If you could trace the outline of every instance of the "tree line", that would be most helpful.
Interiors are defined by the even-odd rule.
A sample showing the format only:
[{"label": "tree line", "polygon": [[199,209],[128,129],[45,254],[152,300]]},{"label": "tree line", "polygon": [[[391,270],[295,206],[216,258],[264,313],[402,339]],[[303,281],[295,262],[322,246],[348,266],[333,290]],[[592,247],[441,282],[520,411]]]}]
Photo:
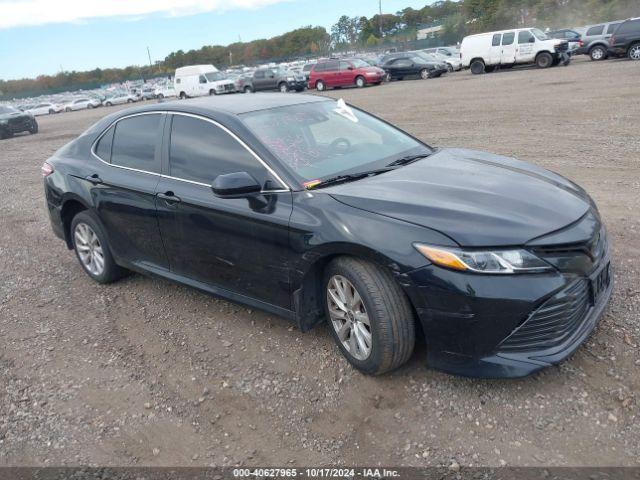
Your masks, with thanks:
[{"label": "tree line", "polygon": [[355,17],[341,16],[328,32],[324,27],[307,26],[267,39],[233,43],[225,46],[213,45],[187,51],[179,50],[171,53],[163,60],[152,66],[131,66],[124,68],[97,69],[79,72],[61,72],[55,75],[42,75],[32,79],[0,80],[0,97],[30,96],[42,93],[94,88],[106,84],[170,74],[178,67],[191,64],[212,64],[224,68],[230,65],[249,65],[267,61],[279,61],[310,56],[326,55],[333,51],[367,46],[372,47],[415,39],[416,30],[425,25],[442,25],[440,40],[446,44],[457,43],[465,35],[485,31],[520,26],[559,27],[574,26],[640,15],[640,2],[636,0],[440,0],[418,9],[406,8],[393,14],[377,14],[370,17]]}]

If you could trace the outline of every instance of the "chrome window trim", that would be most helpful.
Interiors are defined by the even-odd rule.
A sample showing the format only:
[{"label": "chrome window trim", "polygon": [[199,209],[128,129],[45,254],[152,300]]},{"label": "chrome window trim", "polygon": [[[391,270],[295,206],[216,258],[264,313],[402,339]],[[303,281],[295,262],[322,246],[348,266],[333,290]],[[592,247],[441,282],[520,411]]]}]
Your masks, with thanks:
[{"label": "chrome window trim", "polygon": [[111,127],[121,120],[142,115],[162,114],[187,116],[206,121],[215,125],[224,131],[243,147],[273,176],[284,188],[265,190],[261,190],[261,193],[281,193],[290,192],[292,188],[260,157],[243,141],[236,135],[223,125],[216,121],[201,115],[184,112],[179,112],[163,110],[159,111],[138,112],[120,117],[111,122],[96,139],[91,146],[91,154],[97,159],[108,166],[137,172],[185,182],[202,186],[211,187],[211,185],[200,182],[143,170],[117,165],[107,162],[97,155],[95,151],[97,144]]}]

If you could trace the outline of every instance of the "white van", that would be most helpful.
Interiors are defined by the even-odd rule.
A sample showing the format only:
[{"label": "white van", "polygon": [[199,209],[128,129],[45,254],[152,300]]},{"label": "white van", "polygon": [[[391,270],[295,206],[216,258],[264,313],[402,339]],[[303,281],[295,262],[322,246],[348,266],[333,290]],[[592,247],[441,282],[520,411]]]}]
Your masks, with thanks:
[{"label": "white van", "polygon": [[460,49],[462,68],[470,68],[472,73],[477,74],[493,71],[496,66],[512,66],[516,64],[523,64],[534,63],[540,68],[546,68],[562,63],[568,65],[571,57],[567,54],[568,46],[566,40],[549,38],[545,33],[536,28],[523,28],[478,34],[465,37],[462,42]]},{"label": "white van", "polygon": [[175,72],[174,81],[175,91],[180,98],[184,98],[229,93],[235,92],[235,83],[227,78],[212,65],[194,65],[177,68]]}]

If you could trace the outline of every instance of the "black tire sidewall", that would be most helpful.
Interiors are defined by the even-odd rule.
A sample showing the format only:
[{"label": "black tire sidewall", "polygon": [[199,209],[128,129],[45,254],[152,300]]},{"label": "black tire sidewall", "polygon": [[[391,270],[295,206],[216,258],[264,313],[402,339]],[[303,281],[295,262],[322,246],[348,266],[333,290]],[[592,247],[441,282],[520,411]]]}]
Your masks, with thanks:
[{"label": "black tire sidewall", "polygon": [[[92,212],[86,210],[77,214],[72,220],[70,228],[70,234],[75,254],[84,272],[94,280],[99,283],[109,283],[120,277],[122,272],[115,262],[112,255],[107,237],[97,216]],[[91,227],[97,236],[99,240],[103,250],[105,265],[104,271],[100,275],[96,275],[88,271],[84,266],[76,248],[75,235],[75,228],[80,223],[84,223]]]},{"label": "black tire sidewall", "polygon": [[[544,52],[540,54],[539,54],[537,58],[536,59],[536,65],[538,68],[542,68],[542,69],[551,67],[553,63],[553,60],[552,55]],[[548,60],[546,64],[541,64],[541,59],[542,59],[545,58]]]},{"label": "black tire sidewall", "polygon": [[[378,320],[375,316],[375,311],[370,298],[368,290],[358,275],[338,264],[333,264],[325,273],[323,281],[323,298],[326,318],[329,324],[329,328],[334,339],[339,348],[347,360],[358,369],[365,373],[372,374],[377,371],[382,360],[380,357],[382,352],[380,344],[380,340]],[[368,358],[364,360],[355,359],[343,346],[333,326],[329,313],[328,303],[326,298],[328,285],[329,280],[335,275],[340,275],[348,279],[354,286],[362,298],[366,311],[369,316],[372,338],[372,349]]]},{"label": "black tire sidewall", "polygon": [[[477,75],[482,74],[485,72],[485,67],[486,69],[484,62],[482,62],[478,60],[471,62],[470,69],[472,73]],[[474,65],[478,65],[478,67],[474,68]]]}]

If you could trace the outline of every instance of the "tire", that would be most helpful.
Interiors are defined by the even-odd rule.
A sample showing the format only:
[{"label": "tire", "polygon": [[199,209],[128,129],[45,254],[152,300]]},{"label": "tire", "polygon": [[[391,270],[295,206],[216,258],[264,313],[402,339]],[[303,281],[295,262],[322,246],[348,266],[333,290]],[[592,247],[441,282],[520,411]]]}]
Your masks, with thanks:
[{"label": "tire", "polygon": [[187,97],[186,93],[184,92],[180,92],[179,97],[180,99],[185,100]]},{"label": "tire", "polygon": [[589,56],[592,61],[600,61],[606,59],[608,55],[607,50],[604,46],[600,45],[596,45],[589,50]]},{"label": "tire", "polygon": [[289,92],[289,88],[287,84],[285,82],[281,82],[278,86],[278,89],[281,93],[285,93]]},{"label": "tire", "polygon": [[319,79],[316,83],[316,90],[319,91],[324,91],[326,88],[324,81],[320,80]]},{"label": "tire", "polygon": [[32,134],[37,134],[39,130],[39,128],[37,123],[34,119],[33,126],[29,129],[29,133]]},{"label": "tire", "polygon": [[537,67],[541,69],[545,69],[551,67],[553,64],[553,58],[551,54],[547,52],[542,52],[537,55],[535,62]]},{"label": "tire", "polygon": [[133,100],[129,98],[128,100],[127,98],[127,103],[133,103]]},{"label": "tire", "polygon": [[51,115],[56,113],[55,110],[51,109],[50,108],[48,112],[50,116]]},{"label": "tire", "polygon": [[419,77],[423,80],[425,80],[429,78],[429,73],[427,69],[421,69],[419,73]]},{"label": "tire", "polygon": [[[72,220],[70,229],[74,250],[79,261],[84,271],[95,281],[103,284],[110,283],[126,275],[127,271],[116,264],[111,253],[108,241],[100,222],[93,213],[85,210],[77,214]],[[102,258],[102,267],[100,270],[100,262],[95,259],[100,257]],[[87,256],[91,259],[87,261]],[[97,242],[94,242],[94,237]]]},{"label": "tire", "polygon": [[471,72],[476,75],[483,74],[485,73],[485,63],[481,60],[475,60],[471,62],[470,68]]},{"label": "tire", "polygon": [[92,109],[94,108],[93,104],[88,104],[87,107],[87,109]]},{"label": "tire", "polygon": [[248,86],[245,86],[243,90],[244,93],[252,93],[253,91],[252,87]]},{"label": "tire", "polygon": [[71,112],[71,109],[69,108],[65,108],[65,112]]},{"label": "tire", "polygon": [[157,98],[160,100],[164,99],[164,95],[161,93],[159,94],[158,94]]},{"label": "tire", "polygon": [[13,135],[13,133],[11,131],[3,129],[0,129],[0,140],[5,139],[11,138]]},{"label": "tire", "polygon": [[209,96],[213,96],[218,94],[217,93],[216,90],[212,89],[210,89],[209,92]]},{"label": "tire", "polygon": [[365,87],[367,83],[365,78],[362,76],[357,76],[355,79],[355,84],[357,88],[361,88]]},{"label": "tire", "polygon": [[[354,367],[366,374],[377,375],[393,370],[406,362],[413,352],[415,341],[415,322],[410,304],[403,291],[390,272],[372,263],[351,257],[338,257],[329,264],[325,270],[324,283],[325,312],[333,337],[343,354]],[[357,292],[361,300],[342,311],[333,300],[338,291],[336,285],[345,287],[343,292]],[[343,311],[344,320],[338,318]],[[352,330],[348,325],[357,325]],[[369,345],[367,353],[367,337]],[[356,297],[352,294],[348,298]]]},{"label": "tire", "polygon": [[106,101],[105,106],[109,107],[113,105],[112,104],[111,102],[107,102]]},{"label": "tire", "polygon": [[392,77],[390,73],[386,73],[384,77],[383,81],[387,83],[390,83],[392,79]]},{"label": "tire", "polygon": [[630,46],[627,55],[630,60],[632,60],[636,61],[640,60],[640,43],[635,43]]},{"label": "tire", "polygon": [[452,65],[451,64],[447,64],[447,69],[448,73],[453,73],[454,71],[454,69]]}]

